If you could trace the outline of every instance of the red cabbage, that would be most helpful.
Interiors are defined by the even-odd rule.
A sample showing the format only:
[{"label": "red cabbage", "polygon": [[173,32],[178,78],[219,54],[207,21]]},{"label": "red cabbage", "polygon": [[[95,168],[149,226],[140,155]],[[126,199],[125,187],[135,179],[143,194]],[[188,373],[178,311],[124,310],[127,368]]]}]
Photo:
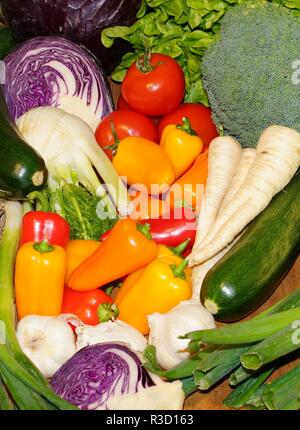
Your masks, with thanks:
[{"label": "red cabbage", "polygon": [[110,398],[116,395],[136,394],[140,389],[154,386],[155,384],[143,366],[137,355],[125,346],[115,343],[104,343],[85,347],[78,352],[59,369],[52,378],[51,385],[54,391],[60,396],[72,404],[77,406],[81,409],[86,409],[91,410],[108,409],[107,404]]},{"label": "red cabbage", "polygon": [[17,41],[22,42],[36,36],[59,35],[66,35],[74,41],[79,42],[85,46],[97,56],[101,61],[108,75],[120,61],[123,54],[130,50],[130,45],[120,39],[116,41],[113,47],[109,49],[105,48],[102,44],[100,34],[102,29],[111,26],[119,25],[130,26],[137,20],[136,15],[141,5],[142,0],[57,0],[53,1],[45,0],[1,0],[1,9],[12,30],[14,36]]},{"label": "red cabbage", "polygon": [[[15,120],[31,109],[42,106],[61,107],[70,113],[76,114],[88,123],[94,129],[103,117],[113,110],[112,96],[104,74],[93,58],[85,49],[62,37],[42,37],[32,39],[11,52],[5,59],[6,71],[6,83],[4,90],[11,117]],[[69,96],[75,98],[70,100]]]}]

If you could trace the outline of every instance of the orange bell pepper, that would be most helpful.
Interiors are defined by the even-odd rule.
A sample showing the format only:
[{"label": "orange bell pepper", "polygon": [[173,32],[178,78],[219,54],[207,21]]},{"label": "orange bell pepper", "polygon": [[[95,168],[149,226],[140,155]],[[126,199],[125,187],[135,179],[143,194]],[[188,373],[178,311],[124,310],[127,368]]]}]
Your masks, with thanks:
[{"label": "orange bell pepper", "polygon": [[118,145],[116,154],[113,159],[113,164],[119,175],[127,178],[128,184],[134,186],[141,191],[146,191],[150,194],[162,193],[167,190],[157,191],[152,189],[152,184],[159,186],[165,185],[169,186],[175,181],[175,174],[174,169],[169,159],[161,146],[145,138],[132,136],[121,140]]},{"label": "orange bell pepper", "polygon": [[181,207],[183,206],[190,207],[197,213],[199,213],[207,178],[208,170],[208,152],[199,155],[191,168],[172,185],[166,196],[166,202],[172,208]]},{"label": "orange bell pepper", "polygon": [[157,251],[157,245],[152,239],[147,226],[141,225],[130,219],[121,219],[115,225],[106,239],[96,251],[75,270],[68,279],[67,284],[70,288],[80,291],[86,291],[98,288],[122,277],[144,266],[149,263],[156,257]]},{"label": "orange bell pepper", "polygon": [[131,325],[140,331],[143,335],[147,335],[149,331],[147,316],[155,312],[167,312],[182,301],[190,298],[192,293],[191,274],[191,269],[186,267],[187,261],[178,256],[174,255],[167,247],[160,245],[157,258],[144,268],[130,274],[126,279],[116,297],[115,302],[119,310],[119,319]]},{"label": "orange bell pepper", "polygon": [[91,240],[70,240],[65,250],[67,259],[66,280],[67,280],[73,271],[84,261],[89,257],[98,249],[102,242]]},{"label": "orange bell pepper", "polygon": [[170,124],[165,127],[161,137],[160,144],[169,158],[174,168],[175,172],[177,178],[184,174],[192,164],[203,149],[203,143],[201,139],[191,127],[190,121],[184,117],[182,121],[183,125]]},{"label": "orange bell pepper", "polygon": [[38,243],[32,242],[28,242],[20,247],[16,256],[15,271],[15,282],[17,310],[19,319],[31,314],[50,316],[59,315],[61,312],[64,288],[64,283],[66,268],[66,254],[64,249],[57,245],[49,245],[45,242]]},{"label": "orange bell pepper", "polygon": [[168,205],[165,201],[158,198],[152,197],[147,194],[142,193],[136,190],[129,190],[129,197],[131,198],[133,205],[133,209],[130,214],[130,218],[134,220],[145,220],[151,218],[161,218],[164,214],[168,213],[170,209]]}]

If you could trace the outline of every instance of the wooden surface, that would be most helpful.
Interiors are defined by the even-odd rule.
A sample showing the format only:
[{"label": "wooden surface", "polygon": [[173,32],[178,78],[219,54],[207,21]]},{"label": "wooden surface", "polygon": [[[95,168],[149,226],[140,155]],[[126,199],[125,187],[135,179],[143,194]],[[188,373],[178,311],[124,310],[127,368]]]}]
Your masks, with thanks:
[{"label": "wooden surface", "polygon": [[[208,392],[198,393],[192,395],[185,401],[185,410],[192,410],[199,409],[206,410],[224,410],[229,409],[223,405],[223,401],[225,398],[231,391],[228,380],[225,381]],[[296,263],[284,280],[265,304],[254,313],[247,318],[249,318],[274,304],[296,288],[300,288],[300,256]],[[110,83],[112,88],[113,97],[116,105],[120,92],[120,86]],[[269,380],[273,379],[285,372],[290,368],[293,367],[294,362],[292,365],[288,365],[277,371],[271,376]]]},{"label": "wooden surface", "polygon": [[[224,382],[209,392],[205,393],[196,393],[188,398],[185,403],[185,410],[192,410],[199,409],[206,410],[224,410],[228,408],[222,404],[222,403],[225,398],[231,391],[227,379]],[[296,263],[287,276],[269,299],[262,307],[250,316],[248,318],[258,313],[279,301],[283,297],[297,288],[300,288],[300,256]],[[271,380],[277,377],[281,374],[292,368],[295,363],[294,361],[293,363],[285,366],[281,369],[275,372],[269,380]],[[300,363],[300,358],[296,361]]]}]

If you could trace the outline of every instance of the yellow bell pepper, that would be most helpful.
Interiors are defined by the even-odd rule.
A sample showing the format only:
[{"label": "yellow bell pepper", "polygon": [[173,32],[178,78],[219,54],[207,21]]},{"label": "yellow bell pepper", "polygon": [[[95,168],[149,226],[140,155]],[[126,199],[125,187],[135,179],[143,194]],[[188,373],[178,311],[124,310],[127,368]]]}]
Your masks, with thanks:
[{"label": "yellow bell pepper", "polygon": [[147,335],[149,331],[147,316],[155,312],[165,313],[182,301],[190,298],[192,294],[191,273],[191,269],[187,268],[187,261],[178,256],[174,255],[170,249],[161,244],[158,248],[157,258],[144,268],[134,272],[127,277],[116,297],[115,302],[119,309],[119,319],[131,325],[139,330],[142,334]]},{"label": "yellow bell pepper", "polygon": [[57,245],[50,245],[45,242],[38,243],[28,242],[21,246],[17,253],[15,267],[15,279],[16,301],[18,315],[19,319],[31,314],[50,316],[60,315],[62,306],[65,274],[66,270],[66,254],[64,249]]},{"label": "yellow bell pepper", "polygon": [[190,122],[187,118],[183,118],[183,125],[170,124],[164,128],[161,138],[160,143],[171,162],[175,171],[176,177],[177,178],[187,171],[188,169],[203,150],[203,143],[201,139],[191,127]]}]

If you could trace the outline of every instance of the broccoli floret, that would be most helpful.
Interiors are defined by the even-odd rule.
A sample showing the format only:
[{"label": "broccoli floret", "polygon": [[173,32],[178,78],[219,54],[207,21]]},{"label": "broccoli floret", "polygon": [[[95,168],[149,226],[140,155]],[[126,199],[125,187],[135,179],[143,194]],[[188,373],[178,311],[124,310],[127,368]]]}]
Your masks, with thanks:
[{"label": "broccoli floret", "polygon": [[[263,129],[272,124],[283,125],[293,128],[300,132],[300,83],[297,84],[295,67],[300,64],[300,17],[294,15],[287,9],[277,4],[261,2],[248,2],[229,11],[223,21],[219,39],[206,53],[203,58],[202,69],[204,86],[207,91],[213,112],[213,118],[218,128],[223,129],[225,133],[236,137],[244,147],[251,146],[255,147]],[[300,74],[298,70],[298,80]]]}]

